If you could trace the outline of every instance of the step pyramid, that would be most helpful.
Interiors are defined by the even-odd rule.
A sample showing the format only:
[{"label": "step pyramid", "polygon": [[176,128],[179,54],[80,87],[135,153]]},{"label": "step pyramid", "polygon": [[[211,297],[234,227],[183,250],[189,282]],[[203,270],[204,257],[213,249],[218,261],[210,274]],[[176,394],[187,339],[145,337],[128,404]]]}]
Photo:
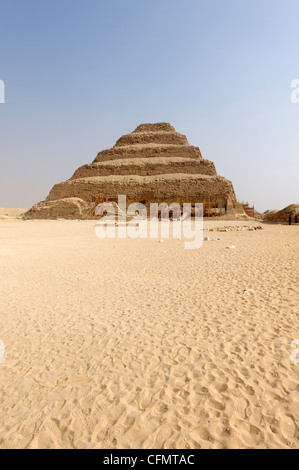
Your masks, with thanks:
[{"label": "step pyramid", "polygon": [[148,206],[152,202],[180,203],[192,203],[209,202],[211,206],[228,215],[244,214],[242,207],[237,202],[232,183],[228,180],[218,175],[213,162],[203,159],[199,148],[190,145],[185,135],[180,134],[168,123],[140,124],[132,133],[122,136],[111,149],[101,151],[91,163],[84,165],[77,169],[71,178],[54,186],[45,201],[37,203],[25,214],[25,218],[52,219],[60,218],[71,219],[91,219],[96,198],[101,194],[107,200],[117,202],[119,195],[126,195],[128,205],[135,202],[140,202]]}]

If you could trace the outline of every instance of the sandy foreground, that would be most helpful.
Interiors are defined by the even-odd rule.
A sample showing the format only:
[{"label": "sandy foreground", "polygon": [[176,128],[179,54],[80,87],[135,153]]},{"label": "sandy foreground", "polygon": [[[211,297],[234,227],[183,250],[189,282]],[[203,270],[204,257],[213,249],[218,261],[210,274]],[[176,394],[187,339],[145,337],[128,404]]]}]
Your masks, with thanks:
[{"label": "sandy foreground", "polygon": [[[0,220],[0,264],[1,268],[0,339],[5,343],[5,363],[0,365],[0,448],[112,448],[184,449],[205,448],[299,448],[299,365],[291,362],[291,342],[298,338],[299,286],[298,264],[299,226],[264,225],[264,230],[203,234],[222,240],[205,242],[200,250],[185,250],[183,241],[170,239],[160,243],[155,239],[100,240],[95,236],[94,222]],[[245,224],[238,222],[205,222],[205,227]]]}]

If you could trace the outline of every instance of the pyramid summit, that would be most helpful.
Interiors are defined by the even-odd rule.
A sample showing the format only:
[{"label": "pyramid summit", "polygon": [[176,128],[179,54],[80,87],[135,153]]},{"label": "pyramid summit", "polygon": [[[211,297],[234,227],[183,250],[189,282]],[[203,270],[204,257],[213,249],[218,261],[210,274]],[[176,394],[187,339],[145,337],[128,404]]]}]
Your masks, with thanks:
[{"label": "pyramid summit", "polygon": [[71,219],[87,219],[92,217],[95,201],[100,194],[107,200],[116,202],[120,194],[126,195],[128,204],[136,202],[141,202],[147,206],[152,202],[180,203],[209,203],[209,207],[217,214],[224,214],[232,216],[244,214],[242,207],[237,201],[233,187],[230,181],[218,175],[213,162],[203,159],[199,148],[190,145],[185,135],[179,134],[169,123],[157,123],[153,124],[141,124],[131,133],[121,137],[112,148],[100,152],[92,163],[84,165],[77,169],[71,178],[54,186],[45,201],[37,203],[25,214],[25,218],[52,219],[60,218]]}]

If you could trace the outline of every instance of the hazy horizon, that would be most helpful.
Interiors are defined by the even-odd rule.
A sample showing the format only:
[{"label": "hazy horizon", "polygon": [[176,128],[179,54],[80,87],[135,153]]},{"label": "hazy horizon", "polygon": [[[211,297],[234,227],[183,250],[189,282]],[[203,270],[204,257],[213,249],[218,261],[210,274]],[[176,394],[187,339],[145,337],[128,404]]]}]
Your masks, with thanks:
[{"label": "hazy horizon", "polygon": [[291,82],[299,77],[299,37],[297,21],[299,6],[297,0],[251,0],[237,1],[164,0],[145,2],[135,0],[83,1],[55,0],[45,6],[36,0],[11,2],[0,0],[1,23],[0,38],[1,49],[0,78],[5,84],[5,104],[0,104],[0,152],[1,158],[0,207],[30,207],[35,203],[45,199],[53,185],[69,178],[79,166],[91,162],[100,150],[112,147],[120,136],[131,132],[142,122],[169,122],[178,132],[186,135],[190,144],[199,147],[204,158],[214,161],[218,174],[232,181],[238,199],[255,205],[257,210],[280,209],[298,201],[299,104],[291,103]]}]

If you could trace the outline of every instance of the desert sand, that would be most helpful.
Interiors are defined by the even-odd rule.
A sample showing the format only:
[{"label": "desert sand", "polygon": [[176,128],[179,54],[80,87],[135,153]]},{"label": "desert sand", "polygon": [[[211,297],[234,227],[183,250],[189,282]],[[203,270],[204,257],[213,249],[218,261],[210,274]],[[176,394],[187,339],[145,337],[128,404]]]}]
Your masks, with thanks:
[{"label": "desert sand", "polygon": [[[209,237],[221,239],[205,242],[200,250],[185,250],[183,241],[170,239],[160,243],[154,239],[100,240],[96,238],[92,221],[5,220],[0,221],[0,261],[1,265],[0,338],[5,344],[5,363],[0,365],[1,380],[0,409],[0,448],[133,448],[164,449],[229,448],[299,448],[299,365],[291,362],[291,342],[299,337],[298,322],[299,295],[298,256],[299,226],[263,225],[263,231],[208,232]],[[205,228],[217,226],[219,222],[204,222]],[[228,222],[236,225],[247,224],[240,222]]]}]

